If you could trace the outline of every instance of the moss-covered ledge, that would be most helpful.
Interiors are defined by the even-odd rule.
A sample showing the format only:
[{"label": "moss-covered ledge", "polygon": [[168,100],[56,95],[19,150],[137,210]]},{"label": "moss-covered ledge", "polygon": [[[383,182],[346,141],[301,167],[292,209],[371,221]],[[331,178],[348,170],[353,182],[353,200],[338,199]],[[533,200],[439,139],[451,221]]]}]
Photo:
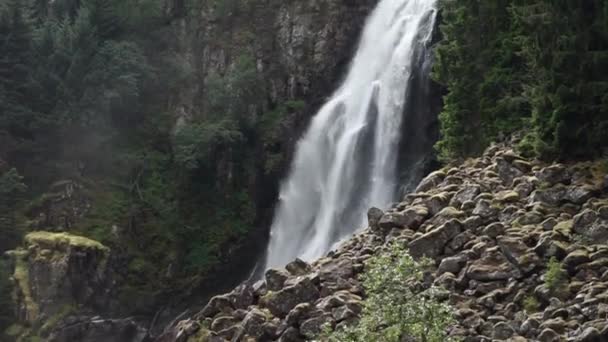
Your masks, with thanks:
[{"label": "moss-covered ledge", "polygon": [[62,232],[35,231],[25,235],[23,247],[6,253],[12,261],[13,269],[13,298],[17,311],[18,323],[26,328],[27,334],[32,336],[51,331],[55,325],[69,313],[74,313],[80,310],[99,309],[99,304],[109,297],[110,279],[108,265],[110,249],[97,241],[84,237]]}]

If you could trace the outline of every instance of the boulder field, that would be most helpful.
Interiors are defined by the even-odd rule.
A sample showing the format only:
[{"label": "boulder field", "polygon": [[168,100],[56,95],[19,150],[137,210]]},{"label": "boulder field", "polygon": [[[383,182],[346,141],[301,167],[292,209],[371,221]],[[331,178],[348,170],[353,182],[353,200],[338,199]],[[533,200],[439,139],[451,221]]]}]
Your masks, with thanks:
[{"label": "boulder field", "polygon": [[423,280],[422,286],[438,285],[445,290],[443,297],[454,309],[457,322],[448,333],[465,341],[608,341],[608,179],[605,161],[565,164],[549,164],[524,158],[513,151],[507,143],[489,147],[481,157],[468,160],[458,167],[446,167],[432,173],[422,180],[416,190],[385,211],[375,208],[369,210],[367,227],[324,257],[311,263],[295,260],[282,269],[268,269],[263,280],[253,284],[243,284],[229,293],[213,297],[203,309],[191,318],[174,322],[155,340],[159,342],[240,341],[274,341],[289,342],[314,340],[326,324],[334,328],[355,323],[366,295],[358,277],[365,271],[367,259],[374,254],[385,252],[389,243],[404,244],[415,258],[427,257],[434,261],[434,267]]}]

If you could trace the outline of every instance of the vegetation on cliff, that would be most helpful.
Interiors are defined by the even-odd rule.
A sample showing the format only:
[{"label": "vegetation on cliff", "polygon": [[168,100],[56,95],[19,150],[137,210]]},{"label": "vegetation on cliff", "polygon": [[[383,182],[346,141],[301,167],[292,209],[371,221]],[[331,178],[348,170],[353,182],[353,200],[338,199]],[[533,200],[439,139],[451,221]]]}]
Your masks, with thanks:
[{"label": "vegetation on cliff", "polygon": [[[287,101],[259,110],[266,95],[254,57],[245,48],[223,72],[210,75],[204,80],[205,95],[200,101],[200,111],[180,117],[173,105],[183,84],[194,76],[178,55],[173,20],[186,14],[176,1],[86,0],[26,1],[8,0],[0,2],[0,233],[0,253],[16,247],[30,230],[68,231],[97,240],[111,248],[126,267],[119,269],[120,296],[129,310],[149,312],[156,309],[154,297],[164,290],[174,291],[200,282],[235,250],[251,230],[257,214],[251,185],[260,169],[269,175],[278,174],[283,155],[277,131],[286,115],[302,107],[301,101]],[[237,3],[223,1],[211,4],[227,17]],[[201,6],[201,1],[189,1],[186,7]],[[9,315],[10,309],[3,305],[0,316]],[[6,291],[2,291],[0,301],[10,301]],[[9,275],[0,269],[0,276],[4,281]],[[260,154],[267,154],[269,158],[256,158]],[[147,303],[142,307],[133,303]]]},{"label": "vegetation on cliff", "polygon": [[437,146],[441,158],[448,159],[479,154],[491,141],[522,129],[528,134],[520,146],[523,153],[549,159],[568,159],[599,156],[608,146],[608,80],[606,76],[608,69],[608,4],[604,1],[535,0],[531,1],[508,0],[488,1],[457,0],[441,2],[442,12],[441,34],[443,38],[436,50],[437,58],[434,67],[434,78],[447,88],[443,110],[440,116],[442,137]]}]

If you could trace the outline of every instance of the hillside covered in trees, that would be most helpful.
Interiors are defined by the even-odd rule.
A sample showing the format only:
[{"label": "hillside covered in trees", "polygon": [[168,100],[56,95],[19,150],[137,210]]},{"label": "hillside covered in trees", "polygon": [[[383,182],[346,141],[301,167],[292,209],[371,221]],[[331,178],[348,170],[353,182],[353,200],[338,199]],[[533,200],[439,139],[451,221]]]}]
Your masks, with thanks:
[{"label": "hillside covered in trees", "polygon": [[531,1],[501,0],[495,1],[443,1],[441,32],[443,40],[438,46],[434,73],[436,80],[448,88],[440,118],[442,137],[437,146],[440,156],[446,159],[476,154],[495,138],[523,130],[527,135],[520,147],[527,154],[544,158],[564,160],[605,155],[608,140],[608,3],[599,0],[570,1],[536,0]]},{"label": "hillside covered in trees", "polygon": [[[65,232],[92,239],[111,249],[112,297],[102,310],[117,316],[135,315],[149,321],[174,303],[179,310],[194,297],[198,302],[245,279],[264,250],[280,180],[286,174],[296,141],[317,109],[343,76],[365,17],[378,1],[194,0],[0,0],[0,254],[21,246],[27,234],[34,231]],[[522,134],[516,149],[523,157],[565,162],[608,157],[608,3],[603,0],[439,0],[432,77],[443,93],[435,155],[430,157],[445,164],[479,155],[494,141]],[[37,335],[40,328],[14,324],[24,313],[14,306],[15,264],[7,258],[0,260],[0,332],[7,330],[4,336]],[[53,316],[57,321],[80,308],[69,307]],[[169,309],[161,320],[177,315]]]}]

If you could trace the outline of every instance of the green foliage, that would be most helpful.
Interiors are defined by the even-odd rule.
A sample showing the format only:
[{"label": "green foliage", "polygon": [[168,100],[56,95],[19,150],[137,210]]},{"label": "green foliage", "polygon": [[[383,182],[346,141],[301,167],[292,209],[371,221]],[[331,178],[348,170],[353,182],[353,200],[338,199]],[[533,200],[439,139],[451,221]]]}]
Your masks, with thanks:
[{"label": "green foliage", "polygon": [[434,287],[422,292],[413,291],[413,283],[421,281],[428,262],[417,262],[407,253],[405,249],[397,244],[393,244],[389,252],[372,257],[367,261],[363,281],[367,297],[364,302],[360,320],[357,325],[330,333],[324,340],[339,342],[374,341],[398,342],[410,338],[420,341],[448,341],[452,340],[447,335],[447,330],[454,322],[452,310],[448,305],[440,302],[433,294],[437,291]]},{"label": "green foliage", "polygon": [[608,66],[608,22],[606,16],[608,5],[602,1],[595,0],[584,3],[568,1],[538,0],[531,1],[511,0],[474,1],[468,0],[441,1],[443,11],[441,31],[444,38],[436,49],[437,61],[434,67],[434,78],[447,88],[444,108],[440,116],[442,138],[437,145],[440,157],[447,160],[478,153],[492,140],[522,129],[528,134],[520,146],[523,153],[547,159],[572,157],[597,156],[608,144],[608,139],[605,133],[608,126],[608,81],[605,77]]},{"label": "green foliage", "polygon": [[547,266],[547,270],[545,274],[545,284],[551,293],[553,295],[560,296],[567,290],[567,274],[562,265],[555,257],[552,257],[549,262]]},{"label": "green foliage", "polygon": [[235,128],[235,124],[230,121],[222,121],[217,123],[197,124],[185,126],[178,131],[175,138],[175,154],[176,162],[186,169],[193,170],[205,167],[210,167],[214,153],[220,149],[233,147],[243,141],[243,136],[241,132]]},{"label": "green foliage", "polygon": [[540,304],[534,295],[531,295],[524,298],[523,307],[525,311],[529,314],[530,314],[538,312],[540,308]]}]

